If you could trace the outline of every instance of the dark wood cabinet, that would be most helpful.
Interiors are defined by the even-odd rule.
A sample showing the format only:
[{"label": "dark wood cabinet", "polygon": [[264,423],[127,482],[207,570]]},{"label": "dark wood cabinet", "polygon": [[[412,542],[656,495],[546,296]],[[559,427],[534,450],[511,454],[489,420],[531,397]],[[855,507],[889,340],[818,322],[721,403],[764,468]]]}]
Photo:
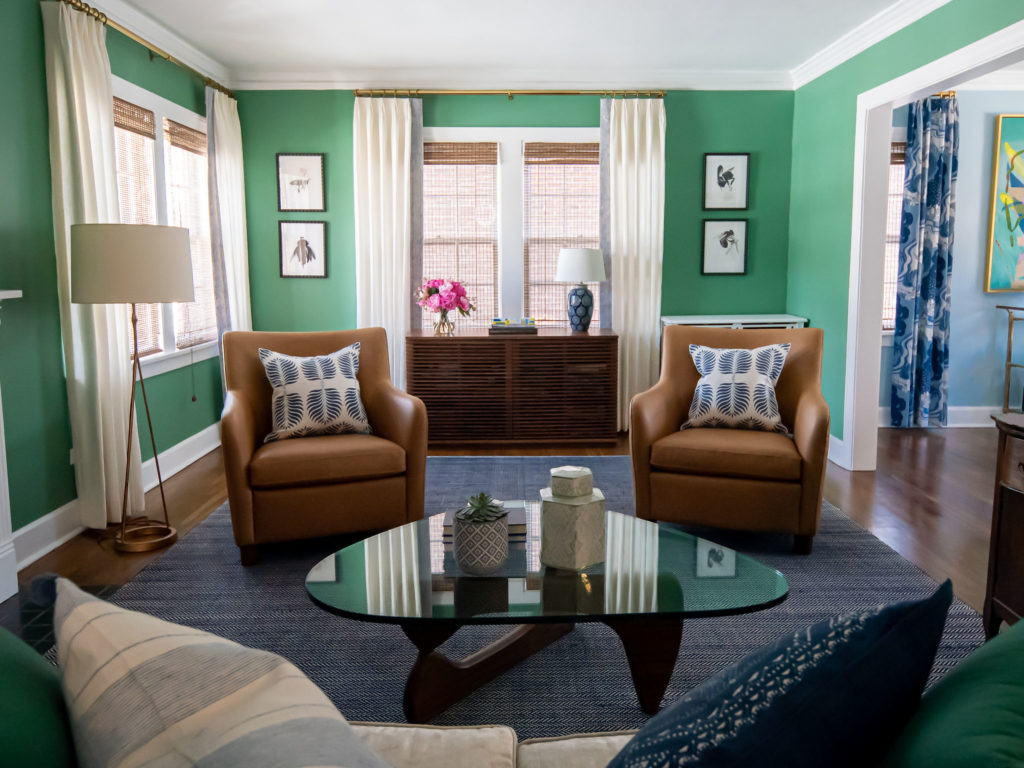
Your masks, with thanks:
[{"label": "dark wood cabinet", "polygon": [[1014,623],[1024,616],[1024,414],[1008,413],[994,416],[998,430],[997,469],[993,510],[987,590],[984,607],[984,620],[986,637],[995,636],[1002,621]]},{"label": "dark wood cabinet", "polygon": [[550,444],[613,443],[616,439],[617,335],[610,330],[594,329],[577,335],[566,330],[541,328],[536,335],[489,335],[486,329],[457,330],[454,336],[434,336],[430,330],[413,330],[406,339],[407,390],[423,400],[427,408],[430,444]]}]

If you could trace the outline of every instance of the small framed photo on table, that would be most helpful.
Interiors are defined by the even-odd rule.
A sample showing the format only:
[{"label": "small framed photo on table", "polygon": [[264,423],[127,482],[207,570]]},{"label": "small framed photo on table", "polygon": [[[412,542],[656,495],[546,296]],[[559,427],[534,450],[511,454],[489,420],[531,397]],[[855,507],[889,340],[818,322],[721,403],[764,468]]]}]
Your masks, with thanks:
[{"label": "small framed photo on table", "polygon": [[714,210],[725,209],[744,210],[748,208],[749,174],[749,153],[739,153],[723,154],[705,153],[704,158],[704,185],[703,206],[704,210]]},{"label": "small framed photo on table", "polygon": [[730,220],[716,220],[704,219],[703,224],[703,234],[701,274],[710,275],[741,275],[746,273],[747,239],[747,219]]},{"label": "small framed photo on table", "polygon": [[305,154],[277,153],[278,211],[325,212],[324,153]]},{"label": "small framed photo on table", "polygon": [[327,277],[326,257],[326,221],[279,221],[280,277],[304,277],[323,278]]}]

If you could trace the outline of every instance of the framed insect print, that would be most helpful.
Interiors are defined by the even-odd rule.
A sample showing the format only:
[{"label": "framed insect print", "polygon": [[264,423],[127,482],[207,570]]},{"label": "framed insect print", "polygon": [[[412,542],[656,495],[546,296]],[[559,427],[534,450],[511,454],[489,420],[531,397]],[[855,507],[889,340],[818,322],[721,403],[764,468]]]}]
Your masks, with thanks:
[{"label": "framed insect print", "polygon": [[304,277],[323,278],[327,277],[326,255],[326,221],[279,221],[279,233],[280,273],[281,277]]},{"label": "framed insect print", "polygon": [[730,220],[716,220],[704,219],[703,224],[702,258],[701,275],[741,275],[746,273],[747,241],[748,219]]},{"label": "framed insect print", "polygon": [[984,290],[989,293],[1000,292],[1024,291],[1024,114],[999,114],[995,120],[995,137]]},{"label": "framed insect print", "polygon": [[742,210],[748,209],[749,175],[749,153],[715,154],[707,152],[704,156],[704,185],[703,210],[731,209]]},{"label": "framed insect print", "polygon": [[277,153],[278,211],[325,212],[324,154],[303,154]]}]

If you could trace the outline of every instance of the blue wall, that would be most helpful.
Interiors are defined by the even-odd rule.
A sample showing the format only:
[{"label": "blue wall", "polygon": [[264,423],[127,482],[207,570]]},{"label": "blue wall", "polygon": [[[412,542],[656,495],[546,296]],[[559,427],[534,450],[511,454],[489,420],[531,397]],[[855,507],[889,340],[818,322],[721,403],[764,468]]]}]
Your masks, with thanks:
[{"label": "blue wall", "polygon": [[[959,91],[960,138],[951,306],[949,403],[951,407],[978,406],[1001,406],[1006,337],[1005,311],[994,309],[999,304],[1024,305],[1024,293],[987,294],[983,291],[989,215],[995,118],[1000,113],[1024,113],[1024,92]],[[891,347],[882,347],[880,405],[888,406],[890,394]],[[1015,358],[1024,362],[1024,327],[1019,327],[1015,340]],[[1023,375],[1016,375],[1011,393],[1011,403],[1020,403]],[[894,125],[906,126],[906,108],[894,111]]]}]

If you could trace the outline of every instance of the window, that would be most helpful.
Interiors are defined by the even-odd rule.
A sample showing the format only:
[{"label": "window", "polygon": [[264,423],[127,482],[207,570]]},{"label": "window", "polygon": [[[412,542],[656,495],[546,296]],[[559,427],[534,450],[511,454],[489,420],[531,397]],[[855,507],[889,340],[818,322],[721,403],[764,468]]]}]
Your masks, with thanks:
[{"label": "window", "polygon": [[[215,356],[217,332],[210,233],[206,147],[205,118],[115,77],[114,124],[120,220],[125,223],[158,224],[186,227],[189,231],[196,301],[186,304],[141,304],[137,306],[139,326],[139,354],[150,373],[159,373],[195,359],[194,349],[202,348],[198,359]],[[180,351],[188,351],[188,357],[177,361]]]},{"label": "window", "polygon": [[899,260],[899,248],[903,198],[905,150],[906,142],[893,142],[891,146],[891,157],[889,169],[887,204],[886,235],[885,241],[882,316],[882,331],[892,331],[895,327],[896,301]]},{"label": "window", "polygon": [[[560,249],[564,247],[599,248],[599,143],[528,142],[523,147],[523,170],[524,310],[526,316],[536,318],[539,323],[561,325],[566,321],[566,296],[569,286],[553,281]],[[588,285],[594,295],[595,305],[592,323],[598,328],[600,324],[599,284]]]},{"label": "window", "polygon": [[[494,142],[425,142],[423,160],[423,280],[439,277],[460,280],[477,310],[468,318],[460,318],[459,325],[465,327],[484,327],[499,313],[498,284],[497,188],[498,145]],[[429,327],[433,319],[428,312],[423,312],[422,327]],[[415,290],[423,281],[413,279]]]},{"label": "window", "polygon": [[[424,128],[423,209],[423,273],[411,276],[415,287],[425,278],[444,277],[461,280],[478,310],[469,318],[458,318],[458,327],[485,327],[492,317],[535,317],[539,323],[560,326],[567,322],[565,304],[569,285],[552,281],[561,247],[599,247],[599,130],[595,128],[441,128]],[[434,318],[424,312],[423,327],[428,327]],[[590,286],[597,299],[598,285]],[[595,326],[601,321],[595,311]]]}]

